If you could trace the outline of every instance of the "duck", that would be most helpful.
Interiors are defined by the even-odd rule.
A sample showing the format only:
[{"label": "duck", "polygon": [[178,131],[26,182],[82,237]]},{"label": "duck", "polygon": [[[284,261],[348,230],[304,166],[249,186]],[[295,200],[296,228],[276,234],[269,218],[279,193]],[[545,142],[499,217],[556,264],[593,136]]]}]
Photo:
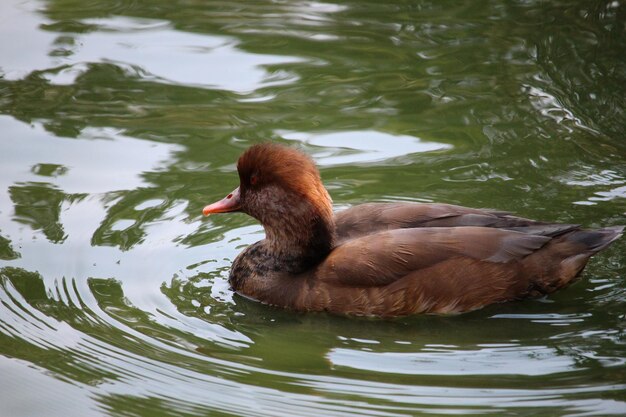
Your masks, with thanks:
[{"label": "duck", "polygon": [[301,312],[325,312],[343,315],[393,317],[421,314],[457,314],[479,309],[491,304],[544,296],[567,286],[581,274],[591,256],[604,249],[621,236],[624,226],[615,226],[589,230],[573,224],[560,224],[530,220],[499,210],[469,208],[450,204],[409,202],[363,203],[335,213],[330,196],[311,157],[296,148],[269,142],[252,145],[237,160],[239,186],[224,198],[203,208],[203,215],[242,212],[258,220],[264,228],[265,238],[247,247],[234,259],[229,276],[230,289],[243,297],[273,306]]}]

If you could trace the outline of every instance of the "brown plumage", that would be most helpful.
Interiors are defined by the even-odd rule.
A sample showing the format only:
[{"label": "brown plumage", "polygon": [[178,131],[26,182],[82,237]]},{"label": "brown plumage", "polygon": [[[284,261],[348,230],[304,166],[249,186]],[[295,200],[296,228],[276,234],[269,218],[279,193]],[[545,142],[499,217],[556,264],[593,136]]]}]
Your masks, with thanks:
[{"label": "brown plumage", "polygon": [[269,304],[301,311],[324,311],[347,314],[385,316],[396,316],[420,313],[457,313],[477,309],[489,304],[548,294],[567,285],[580,274],[590,257],[621,236],[623,226],[584,231],[576,225],[545,223],[513,216],[503,212],[468,208],[446,204],[384,203],[362,204],[333,215],[331,200],[311,159],[295,149],[267,143],[253,146],[243,153],[237,164],[241,185],[224,199],[204,208],[203,214],[242,211],[261,221],[266,233],[266,238],[246,248],[234,261],[229,280],[233,289],[244,296]]}]

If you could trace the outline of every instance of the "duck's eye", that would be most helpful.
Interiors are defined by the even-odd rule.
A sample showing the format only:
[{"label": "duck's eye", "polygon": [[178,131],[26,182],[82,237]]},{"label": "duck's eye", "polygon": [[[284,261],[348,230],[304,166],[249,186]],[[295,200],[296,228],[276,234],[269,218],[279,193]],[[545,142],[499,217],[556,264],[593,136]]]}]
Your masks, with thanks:
[{"label": "duck's eye", "polygon": [[258,181],[258,176],[255,174],[250,177],[250,184],[252,185],[256,185]]}]

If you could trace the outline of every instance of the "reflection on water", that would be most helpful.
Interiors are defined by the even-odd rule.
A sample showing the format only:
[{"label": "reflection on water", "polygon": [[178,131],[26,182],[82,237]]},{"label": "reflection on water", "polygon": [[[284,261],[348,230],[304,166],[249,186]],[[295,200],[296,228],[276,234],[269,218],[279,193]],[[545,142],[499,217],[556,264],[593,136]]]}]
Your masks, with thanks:
[{"label": "reflection on water", "polygon": [[[354,132],[318,133],[280,132],[283,139],[301,141],[309,145],[313,145],[324,150],[312,153],[318,165],[323,166],[346,164],[370,164],[374,162],[381,164],[385,162],[398,162],[389,160],[415,153],[446,149],[451,146],[445,144],[421,141],[416,137],[404,135],[391,135],[373,131],[352,131]],[[352,152],[328,152],[335,147],[346,149]],[[391,142],[393,147],[387,146]]]},{"label": "reflection on water", "polygon": [[355,351],[344,349],[334,349],[328,356],[330,361],[337,366],[343,366],[376,372],[417,375],[516,375],[535,376],[566,372],[574,369],[574,363],[572,359],[566,356],[560,356],[556,350],[542,346],[497,345],[492,347],[483,347],[473,350],[454,351],[454,347],[425,347],[419,352],[382,352],[382,353]]},{"label": "reflection on water", "polygon": [[175,153],[183,148],[175,145],[150,142],[127,137],[119,131],[109,128],[84,128],[75,138],[59,137],[47,133],[39,122],[29,126],[6,116],[0,116],[0,128],[5,136],[2,143],[3,155],[7,162],[0,169],[3,174],[0,180],[3,187],[7,187],[13,182],[18,181],[45,182],[58,187],[68,194],[95,194],[137,189],[145,185],[144,172],[156,170]]},{"label": "reflection on water", "polygon": [[[71,57],[71,62],[114,62],[147,81],[203,86],[212,88],[245,93],[259,88],[292,81],[286,76],[272,77],[263,70],[264,66],[300,62],[298,58],[246,53],[236,48],[236,39],[195,34],[177,31],[171,27],[167,21],[121,18],[112,19],[86,19],[82,22],[92,28],[89,32],[78,37],[71,42],[71,51],[65,49],[65,53]],[[53,84],[71,84],[86,70],[81,63],[77,65],[83,68],[66,67],[46,78]],[[155,44],[154,39],[160,40]]]},{"label": "reflection on water", "polygon": [[0,414],[14,416],[57,415],[355,415],[527,414],[552,415],[625,415],[624,368],[626,243],[623,239],[591,262],[580,283],[545,299],[494,306],[467,315],[412,317],[388,321],[301,314],[269,308],[232,294],[227,281],[230,264],[241,249],[263,237],[262,227],[244,215],[201,217],[201,208],[237,185],[236,158],[248,145],[267,139],[304,148],[315,160],[338,208],[366,201],[438,201],[508,210],[530,217],[594,226],[626,223],[626,149],[624,131],[626,38],[623,24],[626,8],[620,1],[488,3],[373,1],[303,2],[118,2],[54,0],[24,3],[12,0],[0,4],[0,321]]},{"label": "reflection on water", "polygon": [[569,173],[562,179],[567,185],[575,187],[590,187],[593,191],[593,195],[582,201],[577,201],[573,204],[584,205],[595,205],[602,201],[609,201],[615,199],[626,199],[626,172],[621,173],[611,169],[605,169],[598,172],[594,167],[582,165],[576,171]]}]

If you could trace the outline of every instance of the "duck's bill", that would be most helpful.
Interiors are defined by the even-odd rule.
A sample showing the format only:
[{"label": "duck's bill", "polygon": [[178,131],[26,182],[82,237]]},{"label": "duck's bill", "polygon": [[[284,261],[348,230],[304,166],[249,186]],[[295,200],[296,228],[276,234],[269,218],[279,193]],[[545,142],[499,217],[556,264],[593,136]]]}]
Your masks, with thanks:
[{"label": "duck's bill", "polygon": [[206,206],[203,210],[203,215],[207,216],[211,214],[217,213],[234,212],[240,210],[240,193],[239,187],[229,194],[223,199],[219,201]]}]

